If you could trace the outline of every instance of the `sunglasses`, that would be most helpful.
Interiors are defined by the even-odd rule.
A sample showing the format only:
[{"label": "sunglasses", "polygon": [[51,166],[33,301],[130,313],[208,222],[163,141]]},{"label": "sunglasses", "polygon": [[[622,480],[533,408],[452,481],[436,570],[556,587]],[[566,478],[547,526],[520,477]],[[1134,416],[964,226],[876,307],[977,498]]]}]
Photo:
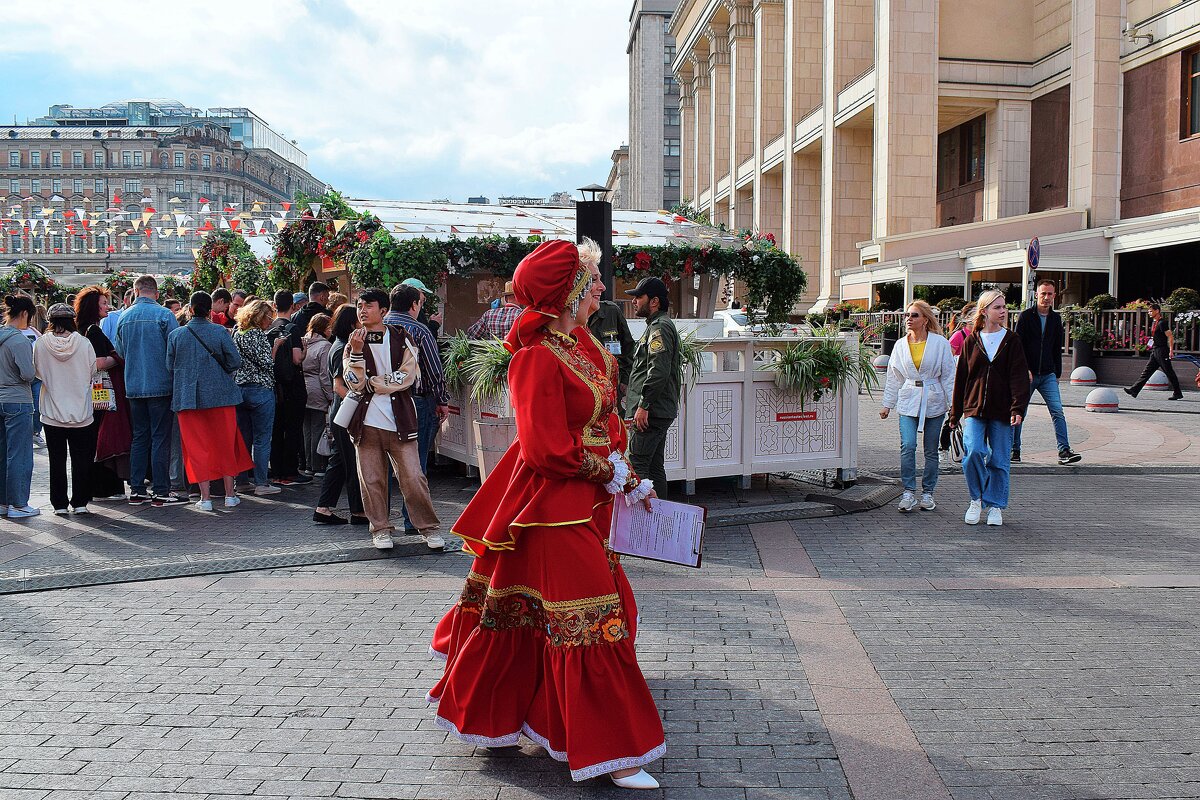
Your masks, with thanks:
[{"label": "sunglasses", "polygon": [[919,313],[907,313],[906,316],[911,319],[921,318],[923,315]]}]

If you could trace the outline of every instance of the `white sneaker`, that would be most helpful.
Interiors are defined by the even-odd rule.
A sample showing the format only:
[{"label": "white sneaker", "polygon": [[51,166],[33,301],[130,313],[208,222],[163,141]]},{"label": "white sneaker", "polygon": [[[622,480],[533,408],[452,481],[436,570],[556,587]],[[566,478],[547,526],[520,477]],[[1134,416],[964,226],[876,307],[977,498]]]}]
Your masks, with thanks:
[{"label": "white sneaker", "polygon": [[225,508],[233,508],[239,505],[241,502],[240,498],[235,495],[233,496],[227,496],[224,501]]},{"label": "white sneaker", "polygon": [[257,496],[265,496],[278,494],[283,491],[280,487],[270,484],[265,484],[254,488],[254,494]]},{"label": "white sneaker", "polygon": [[989,509],[986,524],[989,526],[1003,526],[1003,518],[1001,509],[997,507],[993,507]]},{"label": "white sneaker", "polygon": [[53,509],[53,515],[65,517],[69,516],[70,511],[66,508],[62,508],[60,509]]},{"label": "white sneaker", "polygon": [[640,770],[632,775],[622,778],[617,778],[610,773],[610,778],[616,786],[627,789],[644,790],[651,790],[659,788],[659,783],[650,775],[643,770]]},{"label": "white sneaker", "polygon": [[43,448],[46,446],[43,436],[39,434],[35,434],[32,438],[34,446],[38,448]]},{"label": "white sneaker", "polygon": [[921,496],[919,508],[923,510],[932,510],[936,509],[936,504],[931,493],[925,491]]},{"label": "white sneaker", "polygon": [[939,469],[951,469],[954,465],[952,460],[950,450],[939,450]]},{"label": "white sneaker", "polygon": [[982,512],[982,500],[972,500],[968,508],[964,517],[964,523],[971,525],[979,524]]},{"label": "white sneaker", "polygon": [[372,542],[375,548],[381,550],[389,550],[393,548],[393,544],[390,532],[384,531],[372,535]]},{"label": "white sneaker", "polygon": [[196,508],[201,511],[210,512],[213,510],[213,505],[211,500],[199,500],[195,505]]},{"label": "white sneaker", "polygon": [[8,518],[25,518],[40,515],[40,509],[27,505],[23,507],[15,506],[10,506],[7,514]]},{"label": "white sneaker", "polygon": [[905,491],[902,496],[898,506],[898,510],[903,513],[912,511],[917,507],[918,503],[914,493],[909,491]]},{"label": "white sneaker", "polygon": [[71,507],[71,511],[75,514],[91,514],[90,509],[85,505],[78,507]]},{"label": "white sneaker", "polygon": [[439,551],[444,550],[445,544],[443,537],[437,534],[430,534],[428,535],[424,535],[425,543],[430,550]]}]

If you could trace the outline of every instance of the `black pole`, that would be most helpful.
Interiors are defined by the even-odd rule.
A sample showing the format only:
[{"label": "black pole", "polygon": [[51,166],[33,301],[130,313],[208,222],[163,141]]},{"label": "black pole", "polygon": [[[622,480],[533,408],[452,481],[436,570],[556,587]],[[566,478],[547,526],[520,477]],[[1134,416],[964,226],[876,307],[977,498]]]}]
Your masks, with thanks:
[{"label": "black pole", "polygon": [[612,235],[612,203],[602,200],[576,202],[577,244],[585,237],[591,238],[599,244],[603,253],[600,265],[601,274],[605,284],[604,299],[613,300],[614,282]]}]

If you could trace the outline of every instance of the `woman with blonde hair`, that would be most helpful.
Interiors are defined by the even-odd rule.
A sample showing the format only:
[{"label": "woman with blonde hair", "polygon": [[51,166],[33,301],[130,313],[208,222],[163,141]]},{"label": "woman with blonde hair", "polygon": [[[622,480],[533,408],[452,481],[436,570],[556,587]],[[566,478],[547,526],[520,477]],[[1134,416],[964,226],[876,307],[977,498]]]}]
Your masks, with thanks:
[{"label": "woman with blonde hair", "polygon": [[[939,433],[953,393],[954,377],[954,359],[948,342],[942,334],[937,317],[927,302],[916,299],[906,310],[907,336],[893,348],[889,363],[880,418],[887,419],[892,408],[898,408],[901,439],[901,477],[904,491],[898,509],[904,513],[917,509],[932,510],[937,507],[933,497],[939,474],[938,447]],[[922,436],[924,459],[921,496],[919,502],[916,495],[916,452],[918,433]]]},{"label": "woman with blonde hair", "polygon": [[[950,347],[954,357],[956,365],[962,350],[963,342],[975,318],[976,303],[970,302],[963,306],[960,312],[955,313],[952,317],[947,334]],[[952,433],[948,415],[942,427],[939,445],[939,463],[941,467],[948,467],[952,465],[950,450],[951,446]]]},{"label": "woman with blonde hair", "polygon": [[256,496],[274,495],[282,491],[268,480],[268,466],[271,453],[275,410],[274,352],[286,339],[282,337],[276,339],[273,347],[266,332],[275,319],[274,307],[263,299],[253,299],[239,309],[237,320],[238,329],[233,335],[233,343],[242,359],[241,365],[233,374],[241,393],[241,400],[237,408],[238,426],[246,446],[252,452],[254,492]]},{"label": "woman with blonde hair", "polygon": [[1006,329],[1007,313],[1003,292],[991,290],[983,292],[977,303],[978,311],[970,332],[965,340],[957,368],[949,422],[952,428],[962,424],[965,452],[963,470],[971,500],[963,520],[968,524],[978,524],[984,507],[988,508],[987,525],[1003,525],[1002,511],[1009,503],[1009,478],[1013,428],[1021,423],[1029,398],[1028,368],[1022,345],[1016,334]]}]

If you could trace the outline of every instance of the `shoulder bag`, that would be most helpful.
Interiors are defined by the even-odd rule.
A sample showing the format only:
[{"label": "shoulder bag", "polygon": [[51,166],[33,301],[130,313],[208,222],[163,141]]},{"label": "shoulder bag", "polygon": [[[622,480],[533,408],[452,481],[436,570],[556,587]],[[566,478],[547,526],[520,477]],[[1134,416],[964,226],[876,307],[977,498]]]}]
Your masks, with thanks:
[{"label": "shoulder bag", "polygon": [[226,374],[232,374],[233,370],[229,369],[224,362],[195,331],[189,324],[186,328],[218,364]]}]

